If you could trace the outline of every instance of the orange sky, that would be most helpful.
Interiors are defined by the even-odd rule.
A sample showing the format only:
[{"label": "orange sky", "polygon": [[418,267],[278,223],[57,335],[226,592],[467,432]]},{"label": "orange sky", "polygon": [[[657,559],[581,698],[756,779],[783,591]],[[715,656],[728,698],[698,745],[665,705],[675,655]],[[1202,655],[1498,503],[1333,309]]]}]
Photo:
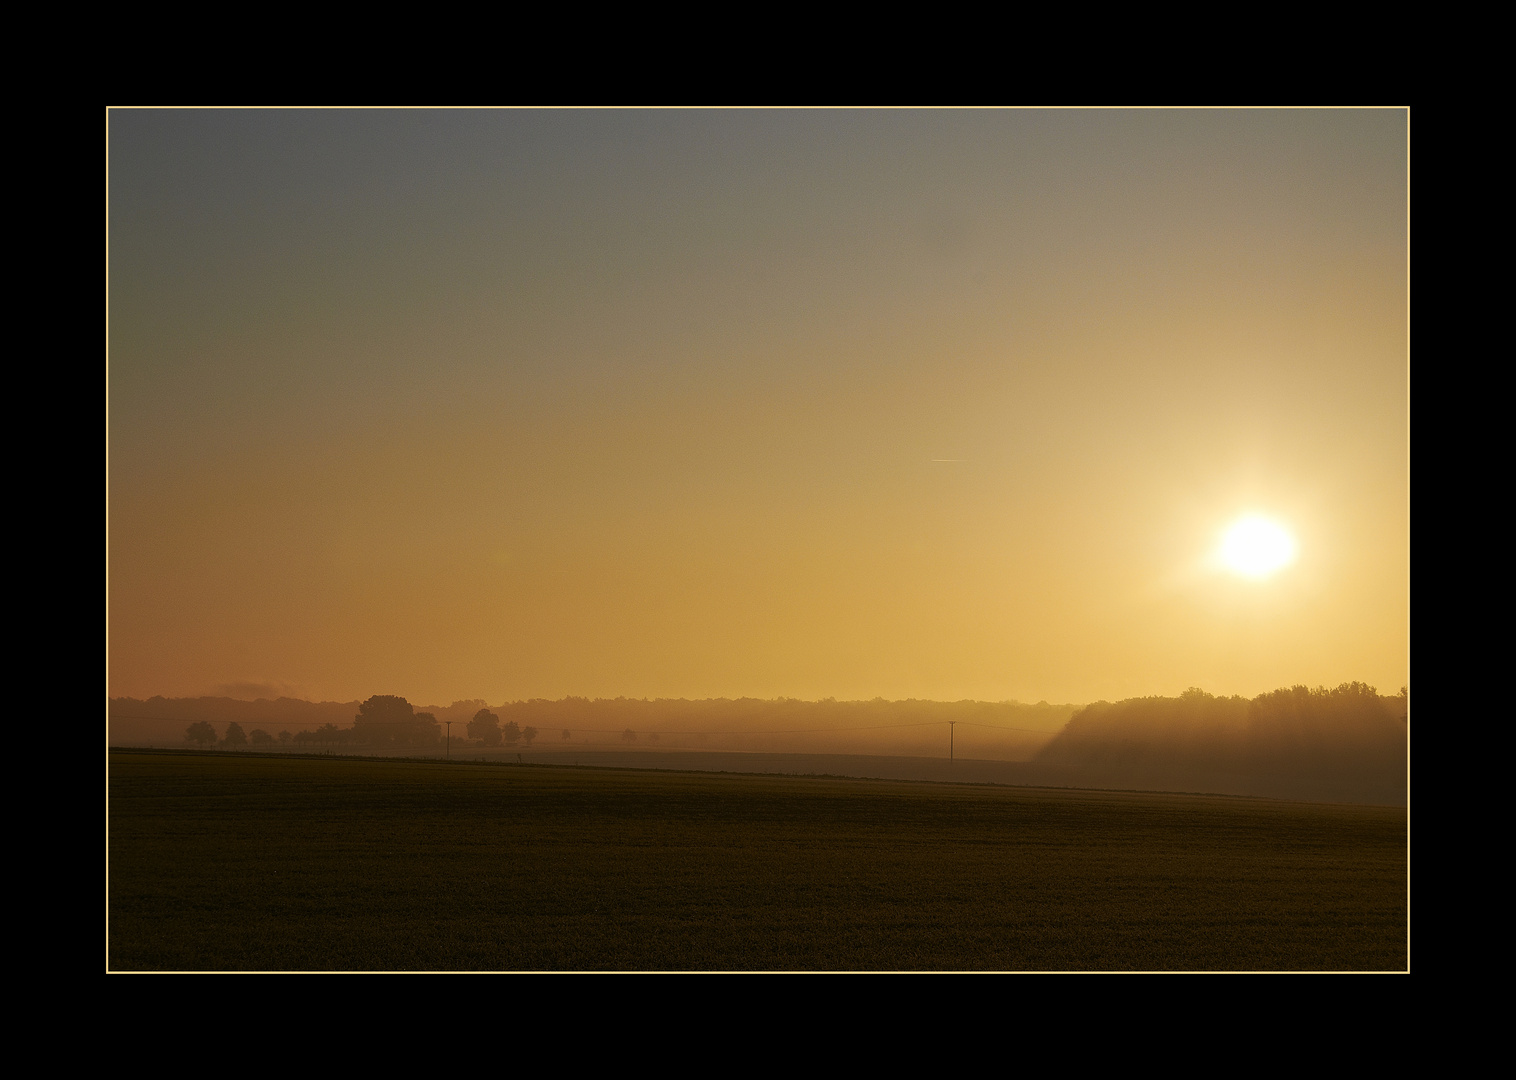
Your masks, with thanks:
[{"label": "orange sky", "polygon": [[[108,684],[111,695],[274,694],[343,700],[396,692],[419,702],[582,695],[1095,700],[1202,688],[1250,695],[1285,684],[1367,680],[1388,693],[1409,680],[1407,115],[1405,111],[244,112],[111,110],[109,123]],[[1208,564],[1224,526],[1248,511],[1275,517],[1297,537],[1298,561],[1261,582],[1230,576]]]}]

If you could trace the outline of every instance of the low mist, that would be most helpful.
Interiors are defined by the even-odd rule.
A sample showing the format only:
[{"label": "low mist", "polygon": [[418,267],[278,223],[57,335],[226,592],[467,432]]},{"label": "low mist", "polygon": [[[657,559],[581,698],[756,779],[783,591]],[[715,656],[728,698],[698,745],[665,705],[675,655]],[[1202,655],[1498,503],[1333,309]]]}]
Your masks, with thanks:
[{"label": "low mist", "polygon": [[[202,745],[223,745],[231,724],[238,725],[230,748],[263,744],[295,749],[340,748],[355,752],[438,749],[447,740],[453,753],[498,750],[581,753],[587,750],[629,752],[710,751],[797,754],[855,754],[1010,761],[1029,761],[1063,728],[1078,706],[1009,702],[855,701],[776,699],[541,699],[489,705],[483,699],[458,701],[446,706],[415,707],[402,698],[379,694],[365,702],[313,703],[284,698],[249,702],[224,698],[111,700],[110,741],[116,745],[186,746],[186,724],[209,723],[216,739],[201,728]],[[383,708],[385,719],[367,719],[364,714]]]},{"label": "low mist", "polygon": [[1250,698],[1218,697],[1194,688],[1177,697],[1144,697],[1079,706],[1009,702],[857,701],[774,699],[538,699],[491,706],[481,699],[418,708],[400,696],[376,695],[362,702],[309,702],[292,699],[112,699],[108,738],[112,745],[410,755],[677,768],[891,775],[909,779],[952,779],[1058,787],[1178,791],[1401,805],[1407,800],[1408,692],[1385,696],[1358,681],[1333,688],[1294,686]]}]

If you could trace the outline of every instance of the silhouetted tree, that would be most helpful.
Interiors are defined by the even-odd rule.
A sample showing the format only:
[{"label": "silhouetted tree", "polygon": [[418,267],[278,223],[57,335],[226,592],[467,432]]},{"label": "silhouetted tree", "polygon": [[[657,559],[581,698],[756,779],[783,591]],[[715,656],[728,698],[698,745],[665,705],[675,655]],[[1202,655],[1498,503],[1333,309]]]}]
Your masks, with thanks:
[{"label": "silhouetted tree", "polygon": [[538,733],[538,729],[532,726],[528,726],[522,729],[521,735],[524,746],[529,746]]},{"label": "silhouetted tree", "polygon": [[562,733],[562,740],[569,740],[571,737],[571,733],[569,729],[564,729]]},{"label": "silhouetted tree", "polygon": [[638,734],[633,730],[629,728],[624,730],[621,737],[623,741],[630,743],[635,742]]},{"label": "silhouetted tree", "polygon": [[502,738],[507,745],[513,746],[520,741],[522,734],[520,727],[514,720],[506,724],[502,730]]},{"label": "silhouetted tree", "polygon": [[287,730],[281,730],[277,737],[280,744],[287,747],[293,738],[292,734]]},{"label": "silhouetted tree", "polygon": [[404,698],[391,695],[376,695],[359,705],[359,713],[355,716],[352,736],[355,740],[377,746],[403,746],[410,747],[433,746],[440,740],[441,728],[434,716],[428,713],[417,714],[411,704]]},{"label": "silhouetted tree", "polygon": [[241,747],[247,745],[247,737],[242,727],[237,722],[231,722],[222,741],[223,745]]},{"label": "silhouetted tree", "polygon": [[218,740],[216,733],[211,724],[202,721],[191,725],[186,731],[186,741],[203,746],[214,746]]},{"label": "silhouetted tree", "polygon": [[502,737],[498,716],[486,709],[480,709],[466,727],[469,738],[482,741],[486,746],[493,747],[500,745]]},{"label": "silhouetted tree", "polygon": [[249,733],[249,739],[252,745],[256,747],[265,747],[273,745],[274,739],[269,733],[261,729],[256,729]]},{"label": "silhouetted tree", "polygon": [[354,733],[359,740],[374,745],[391,745],[401,740],[403,731],[415,723],[414,707],[404,698],[392,695],[375,695],[360,704],[358,713],[354,719]]}]

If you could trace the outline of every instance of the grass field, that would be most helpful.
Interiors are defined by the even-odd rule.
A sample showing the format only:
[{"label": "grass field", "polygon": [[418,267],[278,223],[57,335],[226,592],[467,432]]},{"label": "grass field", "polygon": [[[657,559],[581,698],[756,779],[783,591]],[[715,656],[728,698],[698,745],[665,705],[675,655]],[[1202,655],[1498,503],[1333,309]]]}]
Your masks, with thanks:
[{"label": "grass field", "polygon": [[860,970],[1407,969],[1407,812],[1402,808],[1276,802],[1252,799],[797,777],[754,776],[360,759],[115,751],[109,757],[108,967],[112,970]]}]

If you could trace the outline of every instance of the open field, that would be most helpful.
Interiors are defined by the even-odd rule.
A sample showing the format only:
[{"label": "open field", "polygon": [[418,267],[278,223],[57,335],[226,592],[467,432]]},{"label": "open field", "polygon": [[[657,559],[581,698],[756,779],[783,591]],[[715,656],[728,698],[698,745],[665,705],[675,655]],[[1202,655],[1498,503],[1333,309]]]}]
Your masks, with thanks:
[{"label": "open field", "polygon": [[823,969],[1034,970],[1211,969],[1404,969],[1408,966],[1406,811],[1402,808],[1277,802],[1253,799],[877,781],[365,759],[116,751],[110,755],[108,964],[111,969],[552,969],[556,970]]},{"label": "open field", "polygon": [[[449,750],[323,748],[316,750],[275,749],[251,752],[300,757],[342,754],[361,757],[553,766],[591,766],[600,768],[845,777],[1057,788],[1218,794],[1313,802],[1341,802],[1406,806],[1408,791],[1404,760],[1356,777],[1346,770],[1299,767],[1278,772],[1231,770],[1182,763],[1144,762],[1136,765],[976,759],[870,754],[659,749],[521,747],[517,749],[455,746]],[[181,743],[113,743],[118,749],[184,750]]]}]

